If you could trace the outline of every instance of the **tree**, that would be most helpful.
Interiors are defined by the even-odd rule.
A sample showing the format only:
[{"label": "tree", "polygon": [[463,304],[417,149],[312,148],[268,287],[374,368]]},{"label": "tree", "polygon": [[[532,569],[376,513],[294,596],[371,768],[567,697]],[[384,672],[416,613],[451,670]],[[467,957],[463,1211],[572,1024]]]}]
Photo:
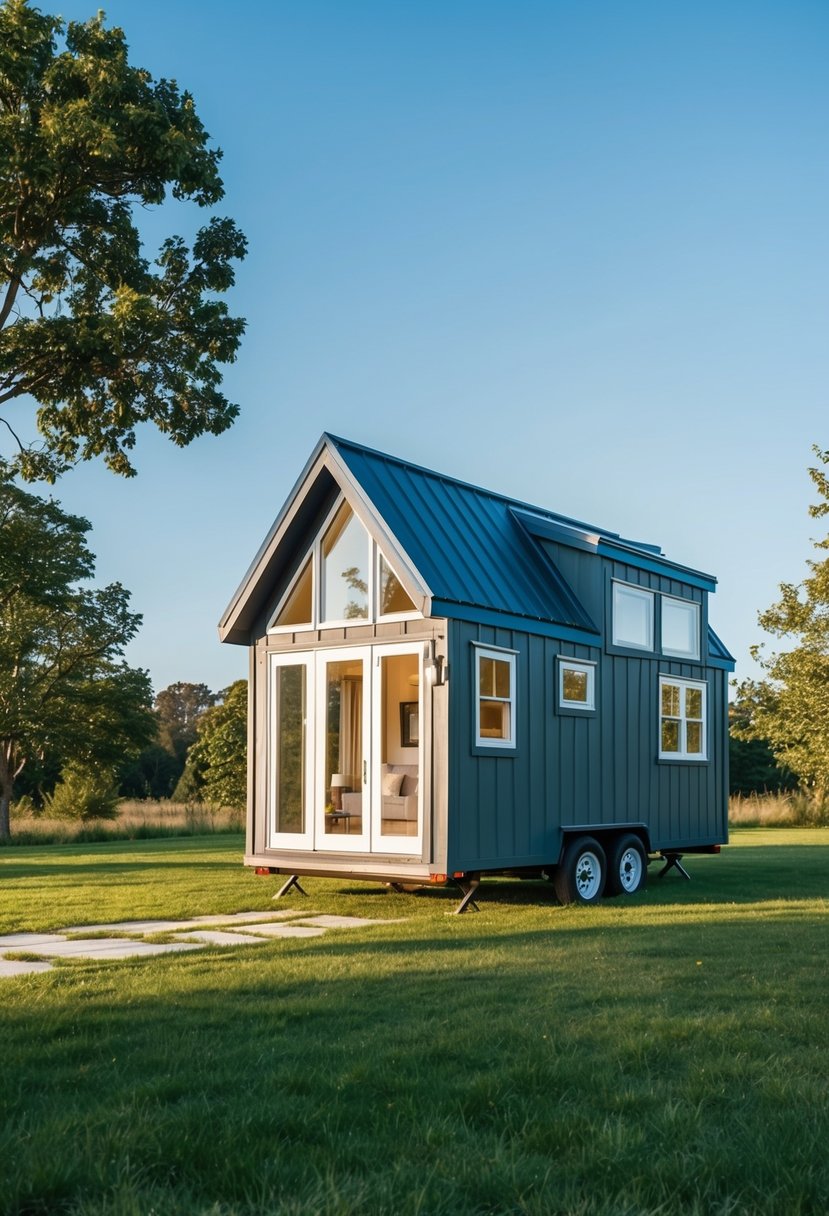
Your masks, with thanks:
[{"label": "tree", "polygon": [[75,462],[101,456],[112,470],[127,476],[135,473],[129,458],[138,424],[149,420],[181,447],[205,432],[219,434],[232,423],[239,410],[221,394],[219,365],[233,361],[245,326],[216,298],[234,284],[233,262],[245,256],[246,240],[231,219],[214,217],[196,235],[191,250],[178,235],[165,240],[153,265],[145,258],[132,210],[161,204],[167,196],[210,207],[225,195],[218,169],[221,151],[210,147],[190,94],[130,64],[123,30],[105,27],[102,13],[82,24],[42,14],[26,0],[1,0],[0,15],[0,407],[34,398],[41,441],[37,449],[20,440],[14,410],[1,418],[18,445],[14,465],[28,479],[53,478]]},{"label": "tree", "polygon": [[735,732],[742,731],[749,725],[751,717],[750,711],[742,702],[738,701],[729,705],[729,793],[743,795],[790,790],[796,786],[797,782],[792,773],[778,765],[768,741],[762,738],[740,738]]},{"label": "tree", "polygon": [[29,762],[48,759],[60,768],[70,763],[114,769],[127,753],[139,751],[155,732],[148,673],[131,668],[122,660],[123,649],[136,633],[141,617],[129,611],[129,593],[117,582],[99,590],[78,586],[94,573],[94,559],[86,544],[87,520],[64,513],[58,503],[31,496],[0,472],[0,839],[10,834],[9,809],[15,780]]},{"label": "tree", "polygon": [[[777,638],[790,639],[793,644],[789,650],[765,656],[763,644],[753,647],[752,654],[766,674],[766,679],[744,681],[738,688],[748,722],[734,731],[739,739],[766,739],[779,763],[796,775],[801,787],[821,801],[829,794],[829,556],[807,562],[810,573],[800,584],[780,584],[781,599],[757,617],[762,628]],[[829,515],[829,477],[821,468],[811,467],[808,472],[821,500],[808,508],[813,519]],[[823,467],[829,465],[829,451],[812,448]],[[829,552],[829,537],[812,542],[818,552]]]},{"label": "tree", "polygon": [[196,740],[190,749],[184,771],[174,796],[180,801],[192,797],[218,805],[242,809],[246,804],[247,762],[247,681],[238,680],[220,694],[221,702],[205,711],[198,723]]},{"label": "tree", "polygon": [[189,749],[196,739],[198,722],[204,711],[216,703],[218,697],[203,683],[176,682],[159,692],[155,697],[154,710],[157,726],[155,739],[136,758],[121,766],[119,775],[121,792],[127,797],[146,798],[168,798],[173,793],[182,774]]},{"label": "tree", "polygon": [[158,720],[158,744],[181,762],[183,768],[187,753],[197,736],[197,725],[203,712],[217,703],[218,697],[204,683],[191,683],[179,681],[160,691],[155,697],[155,710]]}]

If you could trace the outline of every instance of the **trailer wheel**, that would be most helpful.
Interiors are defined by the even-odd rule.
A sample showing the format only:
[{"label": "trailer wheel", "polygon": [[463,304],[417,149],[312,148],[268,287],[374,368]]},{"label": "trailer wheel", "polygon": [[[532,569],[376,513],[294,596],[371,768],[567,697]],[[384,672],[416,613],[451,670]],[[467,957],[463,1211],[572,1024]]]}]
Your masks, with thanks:
[{"label": "trailer wheel", "polygon": [[559,902],[564,905],[575,903],[593,904],[600,899],[604,888],[607,866],[605,854],[600,844],[593,837],[583,836],[575,839],[567,846],[562,861],[553,874],[553,883]]},{"label": "trailer wheel", "polygon": [[615,839],[609,853],[607,883],[607,895],[632,895],[645,887],[647,879],[647,854],[639,837],[634,834],[625,834]]}]

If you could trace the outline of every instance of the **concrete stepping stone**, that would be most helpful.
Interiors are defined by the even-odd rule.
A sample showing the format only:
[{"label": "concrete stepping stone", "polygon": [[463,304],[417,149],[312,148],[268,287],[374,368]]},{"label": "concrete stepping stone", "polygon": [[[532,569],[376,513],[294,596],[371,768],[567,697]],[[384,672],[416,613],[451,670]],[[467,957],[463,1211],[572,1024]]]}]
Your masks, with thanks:
[{"label": "concrete stepping stone", "polygon": [[180,936],[207,944],[224,945],[265,944],[269,938],[263,936],[252,936],[246,933],[217,930],[192,930]]},{"label": "concrete stepping stone", "polygon": [[319,915],[309,917],[303,915],[297,924],[318,926],[324,928],[341,928],[358,927],[395,923],[394,921],[353,917],[338,915]]},{"label": "concrete stepping stone", "polygon": [[0,962],[0,978],[17,976],[53,970],[53,966],[50,962],[38,961],[21,961],[2,958]]},{"label": "concrete stepping stone", "polygon": [[141,920],[114,922],[102,924],[70,926],[63,932],[69,934],[87,934],[103,932],[148,935],[152,933],[177,932],[200,926],[225,925],[237,923],[251,923],[262,920],[266,922],[298,917],[302,914],[298,910],[270,910],[229,914],[216,914],[176,920]]},{"label": "concrete stepping stone", "polygon": [[154,955],[200,949],[199,943],[151,943],[121,938],[97,938],[97,939],[65,941],[26,949],[51,958],[115,959]]},{"label": "concrete stepping stone", "polygon": [[19,951],[25,951],[34,946],[48,945],[62,942],[66,940],[65,934],[28,933],[19,933],[0,936],[0,951],[7,952],[12,950]]},{"label": "concrete stepping stone", "polygon": [[178,920],[146,920],[142,921],[128,921],[70,926],[63,931],[68,934],[91,934],[103,932],[133,934],[145,934],[176,931],[180,927],[188,925],[193,922]]},{"label": "concrete stepping stone", "polygon": [[295,924],[272,924],[260,923],[249,928],[249,932],[263,938],[270,937],[308,937],[319,936],[325,933],[325,929],[321,927],[308,927]]}]

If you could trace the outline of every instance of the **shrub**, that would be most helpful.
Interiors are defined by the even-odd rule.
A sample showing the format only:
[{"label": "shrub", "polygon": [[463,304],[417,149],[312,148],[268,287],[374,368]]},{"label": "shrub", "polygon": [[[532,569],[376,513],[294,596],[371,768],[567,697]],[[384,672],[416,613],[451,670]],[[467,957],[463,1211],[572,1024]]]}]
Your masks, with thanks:
[{"label": "shrub", "polygon": [[119,797],[118,788],[112,773],[106,770],[92,771],[69,766],[63,773],[52,794],[44,798],[44,810],[47,817],[55,818],[88,820],[93,819],[115,819],[118,815]]}]

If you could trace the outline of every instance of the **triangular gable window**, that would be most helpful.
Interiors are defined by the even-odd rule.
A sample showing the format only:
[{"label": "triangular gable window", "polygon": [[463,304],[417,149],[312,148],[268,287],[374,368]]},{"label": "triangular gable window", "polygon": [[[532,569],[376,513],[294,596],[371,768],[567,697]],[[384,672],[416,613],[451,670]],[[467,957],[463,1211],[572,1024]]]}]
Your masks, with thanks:
[{"label": "triangular gable window", "polygon": [[381,552],[379,558],[379,594],[378,611],[380,615],[390,615],[404,613],[412,613],[417,611],[414,603],[387,562]]},{"label": "triangular gable window", "polygon": [[293,588],[272,624],[277,627],[310,627],[313,621],[312,568],[312,558],[309,558],[301,572]]},{"label": "triangular gable window", "polygon": [[322,592],[321,601],[321,622],[369,619],[368,581],[370,546],[368,535],[348,504],[343,501],[323,539],[321,550]]},{"label": "triangular gable window", "polygon": [[268,629],[288,631],[310,629],[393,618],[420,616],[420,611],[376,543],[345,500],[341,499],[322,530],[316,537],[293,583],[277,608]]}]

